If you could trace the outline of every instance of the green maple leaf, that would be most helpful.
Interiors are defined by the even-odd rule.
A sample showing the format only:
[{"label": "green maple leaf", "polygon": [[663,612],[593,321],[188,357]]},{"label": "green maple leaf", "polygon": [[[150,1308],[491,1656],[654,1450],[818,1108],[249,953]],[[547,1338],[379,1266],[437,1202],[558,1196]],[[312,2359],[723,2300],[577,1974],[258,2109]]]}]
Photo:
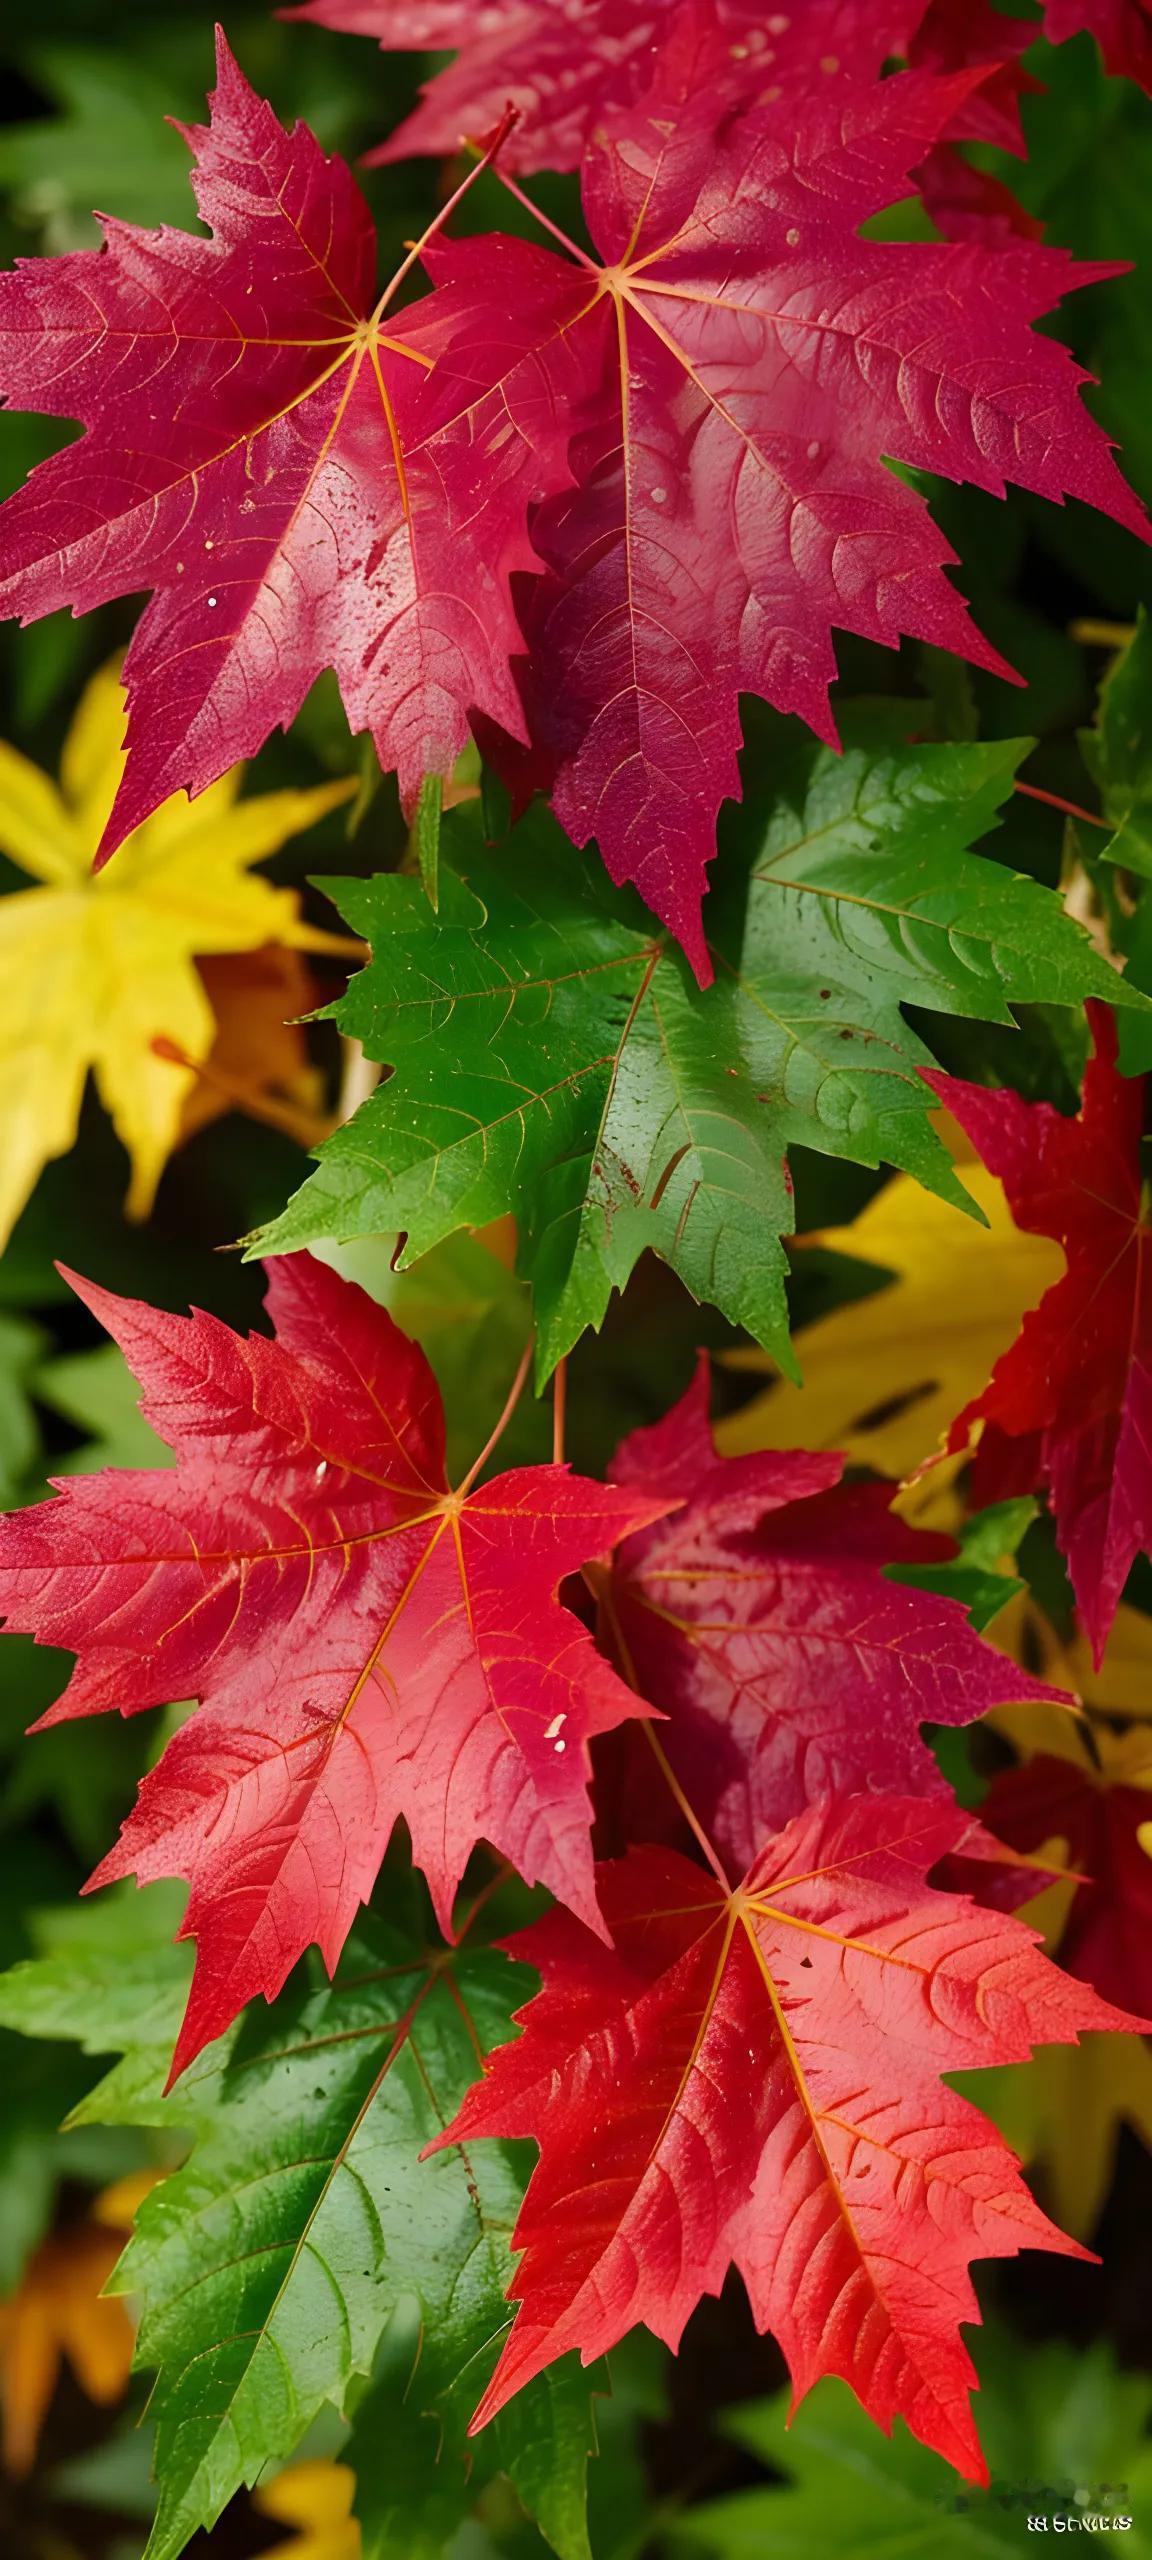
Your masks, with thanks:
[{"label": "green maple leaf", "polygon": [[114,1902],[101,1930],[55,1928],[50,1952],[0,1981],[0,2024],[45,2037],[75,2036],[89,2052],[127,2047],[125,2060],[83,2103],[72,2121],[149,2123],[195,2134],[189,2161],[146,2198],[113,2284],[140,2304],[139,2362],[158,2373],[152,2399],[160,2499],[146,2560],[173,2560],[266,2465],[288,2461],[325,2403],[351,2409],[377,2373],[378,2459],[396,2467],[397,2548],[418,2551],[433,2510],[448,2537],[469,2514],[479,2485],[503,2470],[563,2560],[588,2560],[584,2499],[593,2383],[571,2359],[536,2384],[466,2453],[466,2429],[509,2322],[510,2241],[524,2182],[502,2146],[420,2160],[421,2149],[452,2118],[484,2052],[506,2039],[527,1978],[492,1949],[429,1950],[417,1925],[367,1922],[350,1942],[335,1983],[309,1981],[307,1965],[268,2011],[260,2003],[191,2068],[168,2099],[161,2090],[184,1993],[185,1951],[124,1942],[135,1895]]},{"label": "green maple leaf", "polygon": [[1152,2391],[1146,2376],[1120,2376],[1107,2347],[1077,2353],[1055,2342],[1029,2353],[1008,2337],[986,2332],[979,2342],[981,2430],[992,2477],[988,2489],[972,2488],[898,2424],[889,2441],[870,2423],[842,2383],[825,2381],[816,2387],[789,2425],[786,2395],[739,2409],[726,2422],[726,2432],[785,2478],[694,2507],[676,2524],[671,2547],[678,2556],[712,2554],[715,2560],[912,2560],[991,2560],[1022,2547],[1030,2516],[1045,2518],[1042,2530],[1087,2532],[1085,2515],[1131,2517],[1122,2542],[1109,2528],[1097,2537],[1144,2560],[1152,2549],[1144,2522],[1152,2470],[1146,2437]]},{"label": "green maple leaf", "polygon": [[536,1306],[540,1379],[605,1310],[646,1247],[664,1256],[696,1299],[713,1303],[790,1368],[782,1240],[794,1224],[786,1151],[797,1144],[870,1167],[889,1162],[964,1207],[967,1199],[929,1119],[933,1100],[918,1071],[933,1061],[902,1009],[905,1005],[1011,1024],[1012,1002],[1078,1003],[1088,993],[1136,1003],[1051,892],[966,849],[993,825],[1024,749],[1018,745],[910,746],[917,706],[872,705],[845,723],[846,753],[837,757],[793,724],[765,717],[760,757],[773,782],[769,815],[751,798],[733,817],[707,912],[716,981],[701,992],[670,938],[539,810],[496,849],[486,846],[477,806],[444,819],[438,914],[411,877],[325,884],[374,953],[333,1014],[392,1074],[322,1149],[319,1169],[252,1249],[264,1253],[401,1230],[408,1263],[453,1231],[514,1211]]}]

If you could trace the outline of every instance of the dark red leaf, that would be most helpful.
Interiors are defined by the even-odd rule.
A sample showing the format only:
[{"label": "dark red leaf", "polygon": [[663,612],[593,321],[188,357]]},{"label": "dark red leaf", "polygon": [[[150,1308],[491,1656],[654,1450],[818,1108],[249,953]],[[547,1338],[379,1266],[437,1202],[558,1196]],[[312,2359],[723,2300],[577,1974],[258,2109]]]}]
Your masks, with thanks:
[{"label": "dark red leaf", "polygon": [[[1065,1694],[1035,1680],[975,1633],[959,1603],[887,1579],[887,1566],[925,1562],[948,1550],[948,1543],[910,1529],[890,1512],[891,1485],[842,1485],[840,1456],[773,1452],[734,1460],[715,1457],[708,1418],[708,1369],[705,1361],[690,1392],[661,1424],[626,1441],[613,1466],[616,1481],[684,1506],[620,1547],[604,1604],[605,1633],[626,1673],[667,1718],[659,1740],[694,1809],[734,1876],[748,1868],[765,1836],[821,1797],[867,1791],[903,1794],[943,1786],[920,1727],[967,1724],[997,1704],[1024,1698],[1060,1700]],[[621,1737],[630,1836],[650,1837],[651,1772],[637,1770],[646,1745]]]},{"label": "dark red leaf", "polygon": [[1152,93],[1152,13],[1147,0],[1045,0],[1044,33],[1056,44],[1087,30],[1096,37],[1107,69],[1115,74],[1128,76]]},{"label": "dark red leaf", "polygon": [[1143,1079],[1126,1079],[1116,1071],[1116,1026],[1107,1006],[1091,1004],[1095,1054],[1086,1071],[1081,1112],[1073,1119],[1004,1090],[986,1090],[932,1071],[926,1078],[1003,1183],[1012,1216],[1022,1230],[1055,1238],[1066,1254],[1068,1271],[1025,1319],[1016,1340],[997,1363],[987,1387],[954,1421],[948,1447],[962,1449],[979,1425],[994,1436],[996,1485],[1005,1490],[1038,1464],[1097,1664],[1135,1555],[1152,1546],[1152,1234],[1142,1202],[1140,1151],[1144,1109]]}]

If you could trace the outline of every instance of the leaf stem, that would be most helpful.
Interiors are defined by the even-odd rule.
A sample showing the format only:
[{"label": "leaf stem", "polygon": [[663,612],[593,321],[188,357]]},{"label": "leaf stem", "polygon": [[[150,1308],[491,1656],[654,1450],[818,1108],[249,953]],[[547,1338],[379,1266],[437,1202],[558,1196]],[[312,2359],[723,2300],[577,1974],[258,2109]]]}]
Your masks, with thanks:
[{"label": "leaf stem", "polygon": [[680,1811],[726,1895],[733,1889],[722,1862],[684,1792],[658,1739],[652,1722],[646,1719],[642,1728],[663,1777]]},{"label": "leaf stem", "polygon": [[490,1436],[456,1491],[459,1498],[467,1494],[503,1436],[519,1401],[528,1375],[533,1355],[535,1342],[534,1332],[530,1332],[503,1409]]},{"label": "leaf stem", "polygon": [[558,1361],[553,1378],[552,1417],[553,1421],[553,1463],[559,1465],[564,1463],[567,1395],[567,1356]]},{"label": "leaf stem", "polygon": [[372,327],[377,324],[405,278],[420,258],[426,245],[444,226],[485,168],[494,162],[509,134],[520,120],[519,110],[510,104],[484,150],[459,184],[408,251],[376,305],[372,315]]},{"label": "leaf stem", "polygon": [[[568,254],[587,270],[599,276],[603,269],[581,248],[545,213],[533,201],[503,169],[498,168],[495,174],[503,186],[532,218],[563,247]],[[479,162],[476,167],[481,168],[485,163]]]},{"label": "leaf stem", "polygon": [[[726,1894],[731,1891],[730,1881],[720,1858],[682,1788],[654,1731],[650,1715],[643,1720],[642,1728],[663,1777],[683,1817]],[[621,1671],[627,1683],[639,1697],[643,1698],[633,1658],[618,1617],[610,1571],[597,1565],[584,1568],[584,1577],[610,1628]]]},{"label": "leaf stem", "polygon": [[1017,779],[1014,785],[1015,791],[1021,795],[1053,808],[1072,818],[1112,834],[1113,830],[1106,819],[1063,797]]}]

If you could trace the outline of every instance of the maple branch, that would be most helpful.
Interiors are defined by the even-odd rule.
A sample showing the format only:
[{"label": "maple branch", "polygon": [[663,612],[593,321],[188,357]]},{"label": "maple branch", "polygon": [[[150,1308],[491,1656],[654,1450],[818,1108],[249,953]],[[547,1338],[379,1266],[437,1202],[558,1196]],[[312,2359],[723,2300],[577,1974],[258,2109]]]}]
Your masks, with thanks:
[{"label": "maple branch", "polygon": [[535,1345],[534,1329],[529,1334],[503,1409],[491,1434],[460,1485],[456,1489],[457,1496],[461,1498],[469,1491],[502,1438],[520,1399],[530,1368]]},{"label": "maple branch", "polygon": [[493,164],[500,149],[520,119],[520,111],[510,103],[483,152],[416,241],[410,244],[406,255],[381,296],[372,314],[372,328],[379,321],[399,287],[421,256],[426,245],[443,227],[486,167]]},{"label": "maple branch", "polygon": [[563,1356],[558,1362],[553,1376],[553,1463],[558,1465],[565,1462],[565,1436],[567,1393],[567,1357]]},{"label": "maple branch", "polygon": [[731,1882],[721,1860],[677,1779],[650,1720],[644,1719],[642,1729],[662,1775],[681,1813],[727,1896],[732,1891]]},{"label": "maple branch", "polygon": [[1063,797],[1017,779],[1013,787],[1018,794],[1058,810],[1070,817],[1110,833],[1115,832],[1106,819]]}]

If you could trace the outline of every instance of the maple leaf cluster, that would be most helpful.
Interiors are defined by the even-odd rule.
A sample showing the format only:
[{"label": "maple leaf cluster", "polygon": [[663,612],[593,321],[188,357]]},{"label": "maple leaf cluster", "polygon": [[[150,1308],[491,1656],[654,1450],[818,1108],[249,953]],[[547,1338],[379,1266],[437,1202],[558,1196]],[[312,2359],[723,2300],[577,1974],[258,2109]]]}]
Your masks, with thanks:
[{"label": "maple leaf cluster", "polygon": [[[835,629],[895,646],[905,633],[1003,671],[947,573],[953,558],[907,471],[1088,501],[1140,533],[1146,522],[1078,394],[1083,377],[1063,346],[1032,329],[1068,289],[1107,273],[994,222],[935,245],[860,237],[948,138],[1015,118],[1015,73],[979,59],[993,14],[836,0],[746,26],[743,0],[695,0],[680,10],[592,0],[582,11],[482,9],[474,31],[499,62],[477,71],[490,156],[506,161],[511,94],[525,150],[580,164],[587,249],[497,234],[452,239],[441,215],[380,292],[373,229],[354,180],[301,126],[289,137],[246,84],[223,42],[210,126],[188,130],[197,203],[211,240],[106,222],[103,249],[25,264],[0,282],[0,392],[15,405],[81,421],[83,437],[37,469],[0,515],[0,608],[25,619],[153,589],[126,660],[127,763],[101,842],[105,857],[177,790],[202,791],[294,718],[314,677],[334,667],[353,728],[368,729],[410,812],[427,777],[448,774],[474,725],[520,794],[541,786],[577,843],[595,841],[615,881],[631,880],[708,978],[700,911],[721,803],[739,794],[740,693],[760,694],[830,738]],[[476,12],[423,8],[389,14],[389,40],[449,41]],[[559,51],[524,87],[499,48]],[[885,56],[902,47],[924,67],[879,80]],[[559,94],[570,145],[558,146],[548,113]],[[418,257],[433,289],[405,301]]]},{"label": "maple leaf cluster", "polygon": [[[533,2516],[550,2511],[535,2393],[563,2356],[591,2363],[640,2323],[670,2345],[734,2268],[802,2395],[838,2375],[884,2430],[898,2418],[970,2479],[987,2477],[971,2407],[972,2262],[1036,2248],[1085,2256],[1032,2197],[1010,2144],[951,2077],[1148,2025],[1148,1745],[1096,1680],[1133,1563],[1152,1550],[1152,1233],[1142,1172],[1144,999],[1050,891],[971,850],[1013,785],[1021,744],[937,746],[904,702],[832,715],[836,633],[1013,672],[971,620],[921,478],[1086,502],[1145,541],[1149,524],[1081,396],[1087,377],[1042,323],[1067,291],[1115,272],[1070,261],[966,146],[1022,153],[1034,23],[969,0],[310,0],[287,14],[453,59],[373,159],[464,153],[435,218],[382,283],[370,211],[348,168],[252,92],[222,37],[209,123],[185,129],[204,236],[104,221],[104,242],[0,277],[0,395],[81,428],[0,510],[0,608],[24,620],[149,595],[125,661],[84,695],[55,785],[0,748],[0,848],[34,880],[0,903],[5,1233],[49,1158],[73,1142],[89,1069],[130,1157],[129,1213],[146,1216],[170,1150],[229,1091],[296,1136],[313,1134],[300,953],[361,955],[250,866],[355,794],[351,781],[239,800],[239,769],[332,670],[352,729],[368,733],[412,831],[407,868],[338,886],[369,963],[334,1014],[387,1080],[325,1140],[320,1169],[248,1250],[267,1254],[267,1332],[165,1311],[64,1274],[123,1354],[170,1463],[68,1473],[0,1524],[0,1612],[9,1629],[76,1658],[45,1725],[187,1704],[92,1885],[182,1879],[195,1968],[132,2093],[145,2123],[177,2093],[198,2148],[146,2211],[122,2277],[161,2339],[162,2560],[357,2383],[363,2438],[398,2380],[381,2347],[380,2260],[421,2313],[421,2430],[475,2371],[478,2428]],[[899,1278],[809,1328],[814,1386],[776,1384],[712,1434],[710,1365],[593,1480],[563,1462],[564,1358],[647,1250],[783,1365],[794,1145],[902,1175],[834,1238]],[[425,1350],[321,1252],[388,1234],[389,1279],[452,1234],[512,1221],[537,1320],[497,1429],[463,1466]],[[1043,1003],[1087,1005],[1093,1044],[1077,1115],[937,1069],[908,1011],[999,1023]],[[1009,1654],[983,1636],[1001,1505],[1044,1496],[1067,1562],[1087,1650]],[[122,2383],[127,2316],[88,2300],[111,2248],[86,2231],[80,2255],[48,2241],[6,2319],[9,2364],[33,2328],[108,2394]],[[1110,861],[1149,872],[1132,670],[1096,744]],[[1148,0],[1046,0],[1051,42],[1094,36],[1106,66],[1152,91]],[[434,1919],[360,1976],[348,1956],[401,1831]],[[514,2020],[501,1954],[462,1945],[510,1879],[551,1899],[503,1948],[541,1980]],[[740,797],[741,696],[767,702],[772,805],[732,825],[712,894],[720,809]],[[984,1718],[1018,1753],[973,1812],[945,1779],[949,1733]],[[265,2512],[358,2541],[345,2473],[276,2483]],[[498,1464],[533,1357],[556,1380],[552,1463]],[[234,2251],[244,2140],[266,2099],[277,2196],[261,2191],[259,2247]],[[325,2212],[344,2178],[362,2188],[377,2229],[327,2266]],[[534,206],[520,178],[579,172],[578,239]],[[481,169],[521,228],[473,235],[455,220]],[[1063,1897],[1057,1966],[1018,1910],[1051,1879]],[[235,2021],[257,1999],[278,2008],[244,2022],[265,2079],[225,2087]],[[472,2143],[528,2138],[540,2154],[516,2220],[512,2171]],[[510,842],[459,760],[472,745],[506,790]],[[992,1543],[953,1550],[961,1466]],[[425,2247],[418,2196],[449,2196],[457,2243]],[[399,2173],[385,2209],[353,2153],[362,2134]],[[916,193],[938,236],[892,239],[883,217]],[[292,2283],[313,2261],[340,2304],[305,2317]],[[938,1346],[944,1288],[966,1299],[964,1340]],[[314,1948],[335,1988],[284,1988]],[[43,2412],[8,2409],[23,2462]],[[584,2464],[587,2399],[561,2431]],[[299,1998],[298,2043],[271,2032]]]},{"label": "maple leaf cluster", "polygon": [[[441,1399],[423,1354],[358,1287],[302,1254],[270,1266],[273,1337],[240,1338],[209,1316],[173,1317],[76,1283],[127,1355],[174,1468],[63,1480],[50,1503],[11,1516],[0,1537],[0,1596],[9,1625],[78,1654],[74,1676],[47,1721],[196,1698],[94,1881],[186,1875],[197,1966],[172,2076],[315,1942],[332,1970],[400,1818],[447,1934],[469,1855],[480,1840],[557,1897],[554,1913],[513,1945],[545,1978],[516,2043],[498,2050],[443,2143],[487,2133],[535,2135],[543,2151],[517,2230],[519,2310],[476,2424],[571,2345],[590,2361],[639,2319],[674,2344],[694,2303],[739,2266],[758,2321],[781,2339],[799,2395],[823,2372],[841,2373],[885,2427],[896,2413],[973,2477],[982,2473],[959,2323],[977,2317],[968,2262],[1034,2245],[1073,2250],[1034,2204],[1001,2137],[939,2075],[1131,2022],[1089,1987],[1051,1967],[1016,1919],[929,1880],[957,1854],[977,1876],[998,1852],[942,1781],[919,1727],[963,1723],[1007,1700],[1061,1700],[974,1633],[957,1601],[891,1582],[886,1571],[941,1552],[889,1514],[887,1487],[843,1483],[839,1458],[799,1453],[719,1459],[710,1437],[707,1366],[665,1421],[626,1440],[605,1486],[553,1465],[446,1481]],[[624,1852],[593,1867],[589,1783],[600,1737],[599,1812]],[[583,1568],[599,1602],[600,1645],[559,1593]]]}]

